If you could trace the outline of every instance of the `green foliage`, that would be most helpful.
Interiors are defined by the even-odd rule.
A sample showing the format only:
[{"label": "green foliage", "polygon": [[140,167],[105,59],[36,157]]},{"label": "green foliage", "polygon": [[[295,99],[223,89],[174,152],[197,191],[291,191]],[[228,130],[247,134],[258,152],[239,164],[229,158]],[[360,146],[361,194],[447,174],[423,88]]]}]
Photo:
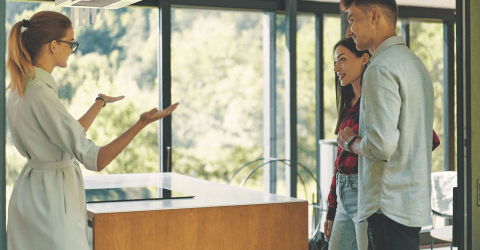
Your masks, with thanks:
[{"label": "green foliage", "polygon": [[434,129],[439,137],[441,142],[440,146],[436,150],[432,152],[432,171],[443,171],[444,166],[443,165],[444,161],[443,157],[444,151],[444,145],[443,137],[444,133],[443,126],[443,76],[443,32],[438,31],[443,29],[443,24],[439,22],[411,22],[410,25],[411,50],[420,57],[430,73],[434,88]]},{"label": "green foliage", "polygon": [[[263,150],[261,147],[244,149],[246,148],[238,147],[230,147],[220,148],[216,147],[196,148],[179,148],[174,151],[173,160],[174,163],[173,168],[178,170],[180,174],[226,183],[232,176],[235,171],[244,164],[254,159],[260,158]],[[258,174],[249,179],[249,185],[253,183],[259,184],[253,186],[263,186],[263,176]],[[241,179],[242,180],[251,169],[243,171],[233,180],[232,184],[239,184]],[[184,166],[193,166],[189,168],[185,168]],[[262,173],[262,170],[258,170],[258,173]],[[182,168],[177,168],[178,165]]]},{"label": "green foliage", "polygon": [[175,112],[173,118],[174,133],[173,137],[174,149],[173,153],[174,171],[214,181],[226,182],[236,169],[248,161],[262,156],[263,97],[262,42],[262,25],[260,13],[245,13],[237,12],[175,9],[172,22],[172,100],[182,104]]},{"label": "green foliage", "polygon": [[325,139],[334,139],[337,137],[334,133],[335,128],[337,120],[337,116],[335,90],[335,78],[333,58],[334,52],[333,47],[341,38],[339,30],[340,30],[340,20],[338,16],[330,16],[325,18],[325,30],[324,35],[325,39],[324,48],[324,103],[325,112],[324,114],[325,120]]},{"label": "green foliage", "polygon": [[[316,146],[318,142],[316,139],[316,89],[320,86],[316,86],[316,76],[315,71],[316,67],[315,58],[315,35],[312,31],[315,27],[315,20],[313,16],[300,16],[299,19],[303,25],[298,29],[297,56],[297,111],[298,161],[307,167],[312,173],[316,174]],[[340,20],[336,17],[326,17],[324,20],[325,24],[324,35],[327,38],[323,47],[324,59],[324,95],[323,95],[325,110],[324,116],[325,122],[325,138],[336,138],[334,131],[337,115],[335,105],[335,93],[333,65],[333,46],[340,38]],[[306,170],[298,166],[298,170],[300,175],[306,183],[308,192],[306,197],[303,186],[298,178],[298,196],[307,199],[312,199],[308,195],[316,190],[314,181]]]}]

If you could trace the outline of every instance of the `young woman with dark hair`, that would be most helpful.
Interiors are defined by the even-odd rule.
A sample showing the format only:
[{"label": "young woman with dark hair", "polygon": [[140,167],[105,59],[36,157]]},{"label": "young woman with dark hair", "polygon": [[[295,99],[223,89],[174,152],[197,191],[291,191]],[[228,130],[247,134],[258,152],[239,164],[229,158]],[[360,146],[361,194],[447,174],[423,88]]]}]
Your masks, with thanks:
[{"label": "young woman with dark hair", "polygon": [[[330,192],[328,199],[329,203],[326,221],[324,225],[325,229],[325,235],[329,243],[329,249],[342,250],[367,249],[368,245],[367,228],[367,222],[359,222],[356,220],[357,206],[357,175],[358,171],[357,156],[350,152],[343,152],[339,146],[335,164],[335,169]],[[358,132],[359,116],[359,101],[361,97],[361,83],[363,73],[371,56],[368,51],[357,51],[354,40],[349,38],[340,40],[334,47],[334,51],[336,99],[338,116],[335,131],[335,135],[344,128],[349,127]]]},{"label": "young woman with dark hair", "polygon": [[27,249],[44,250],[88,250],[87,237],[86,201],[82,173],[77,160],[90,170],[100,171],[116,158],[141,130],[149,124],[171,114],[176,108],[178,103],[160,111],[153,109],[142,114],[137,122],[112,142],[102,147],[86,138],[86,132],[100,111],[106,104],[118,101],[124,97],[112,97],[100,94],[91,107],[78,121],[72,117],[62,105],[58,97],[58,87],[51,74],[55,67],[66,68],[69,56],[75,51],[79,44],[74,41],[74,33],[70,20],[62,14],[49,11],[35,13],[30,20],[19,21],[12,27],[8,42],[8,58],[7,67],[13,79],[9,87],[11,91],[7,105],[7,118],[14,144],[21,155],[27,158],[27,162],[17,179],[9,203],[7,232],[8,250],[23,250]]}]

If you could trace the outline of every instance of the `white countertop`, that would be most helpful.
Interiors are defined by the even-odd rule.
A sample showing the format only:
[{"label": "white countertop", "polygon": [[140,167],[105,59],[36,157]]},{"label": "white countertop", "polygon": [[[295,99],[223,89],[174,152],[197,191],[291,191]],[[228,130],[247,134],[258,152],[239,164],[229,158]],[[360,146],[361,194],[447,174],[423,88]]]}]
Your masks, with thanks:
[{"label": "white countertop", "polygon": [[160,200],[138,201],[109,202],[103,203],[87,203],[87,209],[95,214],[102,213],[110,213],[140,211],[193,208],[229,206],[278,203],[297,202],[306,202],[306,200],[297,199],[284,196],[260,192],[228,185],[208,181],[173,173],[147,173],[143,174],[100,175],[88,176],[84,176],[85,189],[113,188],[130,187],[156,186],[160,188],[164,188],[195,196],[194,198]]}]

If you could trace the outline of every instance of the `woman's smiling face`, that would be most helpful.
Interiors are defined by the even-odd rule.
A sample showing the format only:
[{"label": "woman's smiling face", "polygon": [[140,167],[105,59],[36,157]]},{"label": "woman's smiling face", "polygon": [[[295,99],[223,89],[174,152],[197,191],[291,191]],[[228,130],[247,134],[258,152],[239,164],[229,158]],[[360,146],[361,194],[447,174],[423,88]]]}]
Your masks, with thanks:
[{"label": "woman's smiling face", "polygon": [[345,47],[340,45],[335,49],[334,56],[334,63],[335,65],[334,70],[339,78],[342,86],[346,86],[357,80],[360,80],[365,66],[368,61],[368,53],[366,59],[365,56],[366,54],[360,57],[356,57],[354,53]]}]

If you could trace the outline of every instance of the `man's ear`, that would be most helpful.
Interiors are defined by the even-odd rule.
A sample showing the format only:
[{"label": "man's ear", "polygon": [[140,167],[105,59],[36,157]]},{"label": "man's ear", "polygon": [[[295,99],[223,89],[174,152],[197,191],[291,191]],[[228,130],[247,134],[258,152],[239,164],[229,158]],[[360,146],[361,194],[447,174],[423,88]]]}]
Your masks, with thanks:
[{"label": "man's ear", "polygon": [[365,53],[362,55],[362,65],[365,65],[369,62],[370,58],[369,54]]}]

